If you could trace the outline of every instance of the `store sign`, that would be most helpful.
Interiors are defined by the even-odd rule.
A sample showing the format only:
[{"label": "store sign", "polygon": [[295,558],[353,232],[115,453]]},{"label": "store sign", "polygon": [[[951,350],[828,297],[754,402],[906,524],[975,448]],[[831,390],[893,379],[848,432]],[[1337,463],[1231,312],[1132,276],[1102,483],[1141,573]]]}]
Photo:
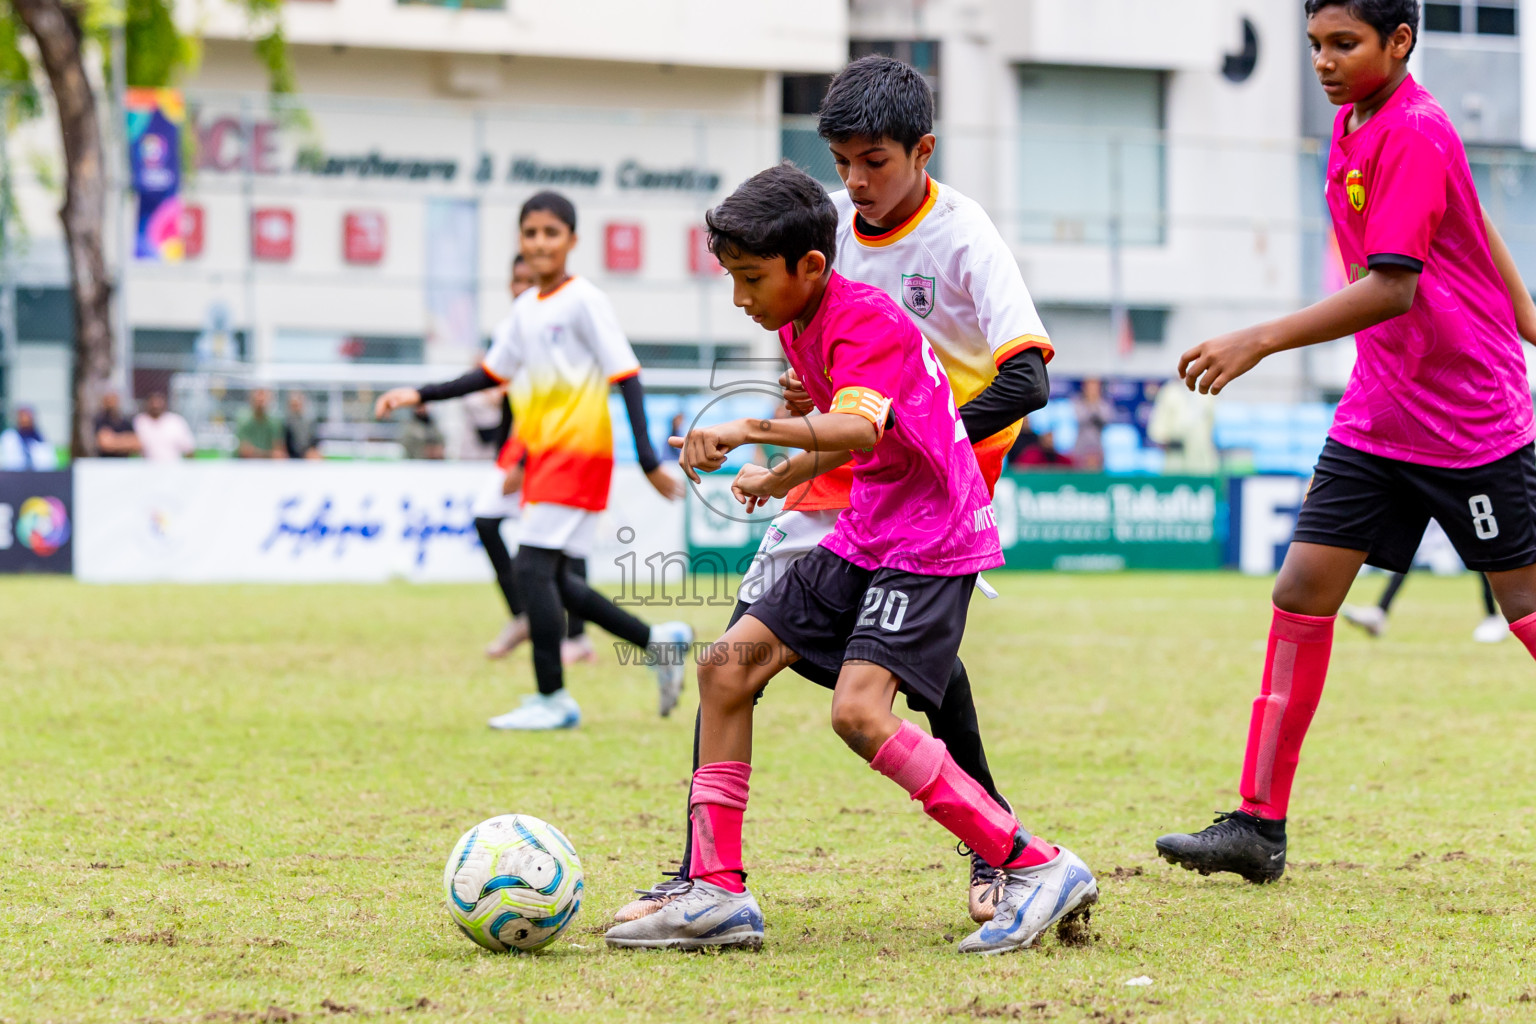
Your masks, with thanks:
[{"label": "store sign", "polygon": [[205,242],[205,208],[198,204],[184,204],[181,210],[181,232],[184,248],[185,258],[196,258],[202,255]]},{"label": "store sign", "polygon": [[272,262],[288,262],[293,258],[296,227],[294,211],[286,208],[259,208],[252,211],[251,220],[251,252],[255,259]]},{"label": "store sign", "polygon": [[345,140],[321,145],[300,144],[300,140],[275,120],[252,120],[200,110],[193,113],[191,127],[198,141],[198,170],[215,174],[248,174],[260,177],[294,174],[327,178],[444,184],[470,180],[479,185],[500,184],[546,188],[593,189],[609,186],[621,192],[675,193],[705,195],[719,192],[727,177],[720,168],[670,164],[664,159],[650,161],[632,153],[613,160],[560,159],[530,153],[496,154],[475,146],[456,150],[450,121],[441,137],[408,152],[395,149],[398,133],[357,144],[373,133],[356,131],[364,120],[336,124],[342,131],[319,134],[322,140],[333,137]]},{"label": "store sign", "polygon": [[610,223],[605,226],[605,268],[611,272],[634,272],[642,269],[643,257],[642,247],[643,237],[643,229],[641,225],[632,223]]},{"label": "store sign", "polygon": [[72,475],[67,471],[55,472],[0,472],[0,573],[70,573],[72,569],[74,524],[72,520],[73,504]]},{"label": "store sign", "polygon": [[374,265],[383,261],[386,248],[386,218],[384,212],[377,210],[348,211],[343,217],[343,256],[347,263],[357,265]]}]

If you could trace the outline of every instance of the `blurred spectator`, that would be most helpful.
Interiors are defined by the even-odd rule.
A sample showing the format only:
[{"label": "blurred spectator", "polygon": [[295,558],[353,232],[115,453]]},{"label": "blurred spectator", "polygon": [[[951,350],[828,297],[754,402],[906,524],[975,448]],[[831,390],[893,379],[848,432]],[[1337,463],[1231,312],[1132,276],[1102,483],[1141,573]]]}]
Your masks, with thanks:
[{"label": "blurred spectator", "polygon": [[250,411],[238,424],[236,434],[238,444],[237,455],[241,458],[268,459],[283,459],[287,457],[283,425],[268,414],[272,397],[271,392],[265,389],[257,389],[250,395]]},{"label": "blurred spectator", "polygon": [[115,392],[109,391],[102,395],[101,408],[93,421],[93,431],[98,457],[128,457],[139,453],[140,445],[132,424],[122,411],[119,397]]},{"label": "blurred spectator", "polygon": [[[669,452],[675,458],[677,454],[677,450],[671,447],[669,439],[673,436],[684,436],[687,429],[686,421],[683,412],[678,412],[672,418],[667,432],[661,438],[656,450],[660,457],[665,461]],[[780,418],[776,412],[774,418]]]},{"label": "blurred spectator", "polygon": [[1027,416],[1022,421],[1021,431],[1010,448],[1005,461],[1010,464],[1022,463],[1027,452],[1039,446],[1040,438],[1033,428]]},{"label": "blurred spectator", "polygon": [[439,460],[444,458],[445,439],[441,431],[433,421],[425,406],[417,406],[402,431],[400,440],[405,449],[407,459],[417,460]]},{"label": "blurred spectator", "polygon": [[1104,427],[1116,420],[1113,404],[1103,397],[1101,380],[1090,378],[1083,381],[1080,394],[1073,399],[1078,431],[1073,450],[1073,462],[1084,469],[1092,471],[1102,470],[1103,465],[1102,431]]},{"label": "blurred spectator", "polygon": [[147,397],[144,409],[134,418],[133,428],[144,458],[148,461],[163,462],[174,462],[193,454],[195,447],[194,438],[186,420],[178,414],[168,410],[166,396],[159,392],[152,392]]},{"label": "blurred spectator", "polygon": [[284,445],[288,457],[295,459],[317,459],[321,457],[317,443],[315,422],[307,416],[304,394],[298,391],[289,391],[287,403],[287,414],[284,421]]},{"label": "blurred spectator", "polygon": [[1219,457],[1213,440],[1214,428],[1214,400],[1209,396],[1203,396],[1189,391],[1180,379],[1163,384],[1157,391],[1147,429],[1148,438],[1162,447],[1165,453],[1163,472],[1171,474],[1200,475],[1213,475],[1219,470]]},{"label": "blurred spectator", "polygon": [[1055,448],[1054,435],[1051,431],[1036,436],[1035,443],[1021,452],[1015,462],[1017,466],[1032,468],[1056,466],[1070,468],[1074,466],[1074,460],[1072,456],[1060,452]]},{"label": "blurred spectator", "polygon": [[0,471],[44,471],[57,469],[57,455],[53,447],[46,442],[37,428],[34,409],[25,405],[15,408],[15,425],[0,433]]}]

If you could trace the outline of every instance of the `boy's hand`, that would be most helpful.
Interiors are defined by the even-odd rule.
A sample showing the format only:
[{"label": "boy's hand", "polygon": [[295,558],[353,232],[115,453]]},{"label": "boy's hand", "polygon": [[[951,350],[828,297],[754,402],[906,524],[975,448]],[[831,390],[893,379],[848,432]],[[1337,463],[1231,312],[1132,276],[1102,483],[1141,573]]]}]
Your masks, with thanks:
[{"label": "boy's hand", "polygon": [[784,497],[788,492],[788,488],[784,487],[785,474],[757,464],[749,464],[740,470],[732,484],[732,492],[736,499],[745,506],[747,512],[751,513],[767,505],[770,500]]},{"label": "boy's hand", "polygon": [[378,398],[375,407],[375,419],[384,419],[397,409],[404,407],[413,407],[421,404],[420,392],[416,389],[407,387],[402,387],[389,390]]},{"label": "boy's hand", "polygon": [[785,405],[794,416],[806,416],[815,410],[814,404],[795,370],[791,367],[781,374],[779,381]]},{"label": "boy's hand", "polygon": [[1178,372],[1190,390],[1205,394],[1217,395],[1230,382],[1253,368],[1265,356],[1264,337],[1254,329],[1246,329],[1214,338],[1189,349],[1180,358]]},{"label": "boy's hand", "polygon": [[658,493],[669,501],[675,501],[681,498],[684,492],[684,485],[663,466],[659,466],[646,474],[648,480]]},{"label": "boy's hand", "polygon": [[745,442],[745,433],[742,421],[734,421],[729,423],[708,427],[693,428],[685,437],[674,436],[668,439],[671,446],[680,450],[679,463],[685,473],[695,483],[702,482],[698,470],[712,472],[722,466],[730,452]]}]

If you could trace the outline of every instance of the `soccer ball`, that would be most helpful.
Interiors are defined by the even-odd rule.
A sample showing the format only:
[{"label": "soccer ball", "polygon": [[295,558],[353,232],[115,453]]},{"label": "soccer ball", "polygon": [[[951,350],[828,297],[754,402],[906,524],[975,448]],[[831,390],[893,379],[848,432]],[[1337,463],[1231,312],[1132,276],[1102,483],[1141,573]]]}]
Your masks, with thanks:
[{"label": "soccer ball", "polygon": [[455,845],[444,868],[443,883],[449,914],[461,931],[476,943],[492,951],[536,951],[552,943],[579,912],[583,887],[581,863],[572,845],[560,831],[541,820],[527,815],[507,814],[488,819],[468,831]]}]

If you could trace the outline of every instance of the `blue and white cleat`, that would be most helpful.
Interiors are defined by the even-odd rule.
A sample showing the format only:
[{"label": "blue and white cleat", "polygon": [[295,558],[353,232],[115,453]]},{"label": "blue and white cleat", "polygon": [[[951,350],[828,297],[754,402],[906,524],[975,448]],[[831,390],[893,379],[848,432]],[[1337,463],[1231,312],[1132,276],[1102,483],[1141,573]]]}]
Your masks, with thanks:
[{"label": "blue and white cleat", "polygon": [[506,713],[487,720],[489,727],[498,730],[527,731],[548,731],[575,728],[580,722],[580,708],[567,690],[563,688],[550,695],[535,694],[524,698],[520,706]]},{"label": "blue and white cleat", "polygon": [[997,954],[1029,947],[1048,929],[1059,922],[1070,922],[1086,915],[1099,896],[1096,880],[1082,860],[1067,849],[1061,848],[1059,854],[1048,863],[1030,868],[1006,871],[1006,880],[992,919],[961,942],[958,948],[963,953]]},{"label": "blue and white cleat", "polygon": [[715,947],[728,947],[758,950],[762,947],[764,924],[761,910],[749,890],[738,894],[695,879],[687,891],[673,898],[659,910],[641,918],[612,926],[605,935],[608,946],[618,948],[659,948],[691,950]]},{"label": "blue and white cleat", "polygon": [[652,669],[655,673],[658,690],[658,709],[661,717],[668,717],[677,705],[685,682],[686,667],[694,636],[691,626],[682,622],[668,622],[651,626],[649,650],[653,660]]}]

